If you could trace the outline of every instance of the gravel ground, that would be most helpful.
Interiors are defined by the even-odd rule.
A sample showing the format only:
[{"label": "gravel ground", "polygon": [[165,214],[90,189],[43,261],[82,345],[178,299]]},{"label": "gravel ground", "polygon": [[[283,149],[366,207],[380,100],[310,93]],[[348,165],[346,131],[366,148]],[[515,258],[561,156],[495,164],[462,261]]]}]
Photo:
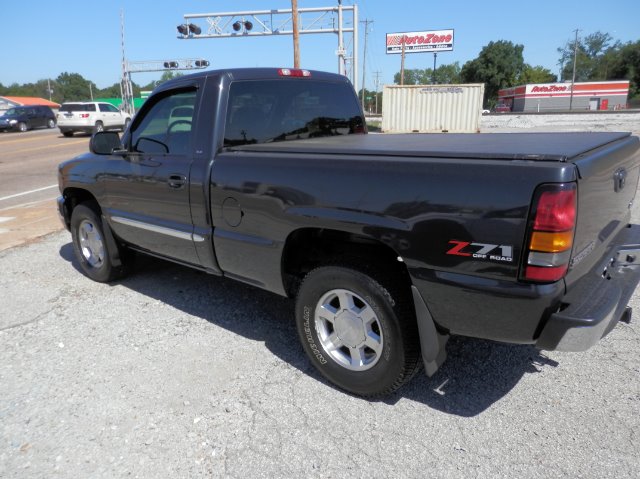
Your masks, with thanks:
[{"label": "gravel ground", "polygon": [[[0,302],[0,478],[228,477],[401,477],[640,478],[640,356],[638,323],[621,324],[593,349],[583,353],[541,352],[530,346],[516,346],[453,337],[448,346],[449,359],[433,379],[420,376],[387,401],[371,402],[352,397],[332,388],[311,369],[297,341],[290,302],[244,285],[152,259],[141,259],[133,276],[110,286],[91,282],[78,271],[66,231],[30,245],[1,251]],[[483,117],[486,130],[512,129],[517,118]],[[630,304],[640,309],[640,296],[636,292]],[[636,206],[634,222],[640,219]]]},{"label": "gravel ground", "polygon": [[481,117],[480,128],[483,133],[498,132],[550,131],[630,131],[637,135],[640,134],[640,111],[620,113],[565,114],[544,115],[530,114],[525,115],[509,114],[499,114],[485,115]]}]

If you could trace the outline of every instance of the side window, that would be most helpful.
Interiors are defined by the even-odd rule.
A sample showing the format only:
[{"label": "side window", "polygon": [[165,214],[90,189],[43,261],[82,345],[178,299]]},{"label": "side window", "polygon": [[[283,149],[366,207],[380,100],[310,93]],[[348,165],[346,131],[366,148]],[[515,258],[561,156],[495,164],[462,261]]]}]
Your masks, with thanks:
[{"label": "side window", "polygon": [[99,108],[101,112],[109,112],[110,110],[107,104],[101,104],[103,103],[99,104]]},{"label": "side window", "polygon": [[134,151],[143,153],[158,154],[185,155],[189,152],[196,95],[195,89],[174,91],[156,101],[141,119],[132,132],[131,143]]},{"label": "side window", "polygon": [[84,111],[94,112],[96,111],[96,107],[95,104],[87,104],[86,106],[86,110]]},{"label": "side window", "polygon": [[116,107],[110,104],[107,104],[106,107],[108,112],[118,113],[119,111]]}]

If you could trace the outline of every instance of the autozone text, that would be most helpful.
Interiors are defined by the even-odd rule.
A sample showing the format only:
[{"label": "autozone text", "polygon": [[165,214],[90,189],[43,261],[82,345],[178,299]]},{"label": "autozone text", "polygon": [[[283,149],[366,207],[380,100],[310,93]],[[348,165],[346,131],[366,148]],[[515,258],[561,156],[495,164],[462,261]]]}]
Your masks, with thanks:
[{"label": "autozone text", "polygon": [[455,245],[446,252],[447,255],[463,256],[476,259],[485,260],[507,262],[513,262],[513,250],[512,246],[504,245],[488,244],[454,240],[450,240],[448,244]]},{"label": "autozone text", "polygon": [[571,87],[563,86],[549,85],[551,86],[535,86],[531,89],[532,93],[537,93],[541,92],[545,93],[558,92],[562,92],[567,91]]},{"label": "autozone text", "polygon": [[401,45],[403,40],[406,45],[419,44],[425,44],[448,43],[454,38],[451,34],[441,35],[430,33],[425,35],[416,35],[412,36],[402,35],[392,36],[388,36],[387,41],[387,45]]}]

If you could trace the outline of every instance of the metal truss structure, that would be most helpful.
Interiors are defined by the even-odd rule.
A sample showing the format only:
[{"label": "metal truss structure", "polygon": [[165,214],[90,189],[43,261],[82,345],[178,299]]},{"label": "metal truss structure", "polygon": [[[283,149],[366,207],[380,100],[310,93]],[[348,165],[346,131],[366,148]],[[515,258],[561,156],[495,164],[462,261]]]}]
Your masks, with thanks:
[{"label": "metal truss structure", "polygon": [[[184,23],[178,26],[179,39],[237,38],[280,35],[293,35],[293,9],[278,9],[276,10],[264,10],[194,14],[184,14]],[[338,47],[335,53],[338,57],[338,72],[350,78],[357,92],[358,64],[357,58],[358,46],[358,5],[342,6],[341,2],[338,6],[330,7],[298,8],[299,34],[321,34],[332,33],[338,36]],[[350,38],[350,43],[345,46],[344,37],[346,33]],[[347,52],[349,46],[352,54]]]},{"label": "metal truss structure", "polygon": [[209,66],[209,61],[202,59],[181,59],[177,60],[157,60],[128,62],[127,65],[127,69],[128,73],[148,72],[152,72],[176,70],[185,70],[202,69]]},{"label": "metal truss structure", "polygon": [[123,78],[121,83],[122,99],[122,108],[130,114],[134,114],[133,97],[133,91],[131,77],[131,73],[170,71],[204,69],[210,65],[209,61],[199,58],[197,59],[159,60],[140,61],[130,62],[123,60]]}]

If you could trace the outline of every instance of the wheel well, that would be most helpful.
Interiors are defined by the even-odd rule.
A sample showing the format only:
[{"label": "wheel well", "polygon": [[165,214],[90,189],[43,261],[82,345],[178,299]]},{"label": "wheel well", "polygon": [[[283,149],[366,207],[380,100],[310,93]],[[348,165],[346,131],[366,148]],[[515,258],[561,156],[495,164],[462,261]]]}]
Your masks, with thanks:
[{"label": "wheel well", "polygon": [[68,217],[70,219],[74,208],[79,204],[89,202],[93,203],[96,207],[96,212],[99,213],[100,211],[98,204],[95,198],[92,194],[85,190],[77,188],[68,188],[64,191],[63,195],[65,199],[65,208],[67,209]]},{"label": "wheel well", "polygon": [[408,271],[404,262],[398,260],[399,256],[392,248],[372,238],[356,234],[334,230],[320,229],[304,229],[293,232],[287,239],[282,259],[282,268],[285,287],[287,294],[291,297],[295,296],[301,282],[308,272],[320,266],[330,264],[337,264],[348,265],[365,272],[383,274],[405,282],[408,288],[411,283]]}]

